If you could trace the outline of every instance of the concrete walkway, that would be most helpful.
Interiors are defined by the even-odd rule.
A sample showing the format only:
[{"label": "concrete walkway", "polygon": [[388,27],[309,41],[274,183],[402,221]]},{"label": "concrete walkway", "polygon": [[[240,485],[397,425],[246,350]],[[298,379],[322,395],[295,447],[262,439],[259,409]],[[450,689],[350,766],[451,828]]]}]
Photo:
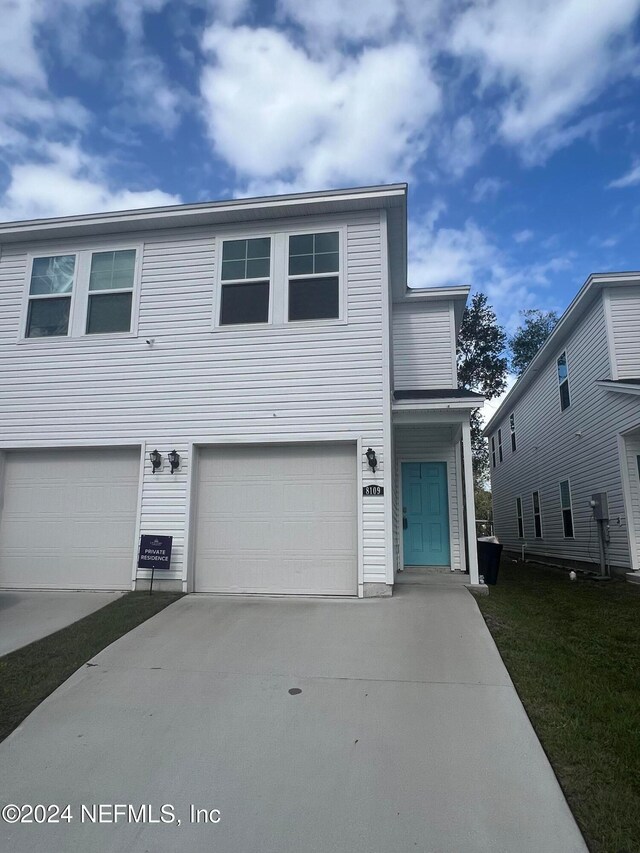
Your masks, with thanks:
[{"label": "concrete walkway", "polygon": [[119,592],[32,591],[2,590],[0,594],[0,657],[62,629],[101,608],[123,594]]},{"label": "concrete walkway", "polygon": [[[58,850],[82,853],[216,851],[223,853],[403,853],[411,850],[450,853],[584,853],[586,847],[471,595],[463,587],[400,586],[393,598],[362,601],[188,596],[111,645],[61,687],[0,748],[0,798],[3,802],[71,804],[71,824],[12,826],[0,823],[0,849],[16,853]],[[163,804],[171,804],[180,823],[97,825],[81,820],[81,803],[151,805],[156,820]],[[220,809],[219,824],[191,824],[189,804],[199,809]]]}]

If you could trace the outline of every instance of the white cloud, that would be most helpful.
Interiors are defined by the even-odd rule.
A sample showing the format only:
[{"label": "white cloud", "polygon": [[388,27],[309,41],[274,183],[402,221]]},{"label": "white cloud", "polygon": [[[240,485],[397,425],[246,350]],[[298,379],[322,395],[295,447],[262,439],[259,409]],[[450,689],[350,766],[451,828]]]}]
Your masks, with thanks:
[{"label": "white cloud", "polygon": [[524,229],[514,233],[513,238],[517,244],[522,244],[528,242],[534,237],[534,232],[530,229]]},{"label": "white cloud", "polygon": [[409,285],[414,288],[456,285],[469,285],[486,293],[490,301],[510,333],[518,326],[520,319],[519,311],[523,308],[545,308],[547,301],[541,295],[550,284],[553,275],[571,268],[573,255],[557,255],[530,265],[523,265],[499,246],[491,235],[472,220],[468,220],[462,228],[437,227],[444,210],[438,202],[435,207],[409,225]]},{"label": "white cloud", "polygon": [[283,16],[298,23],[313,40],[324,45],[340,40],[355,42],[383,39],[387,39],[400,14],[403,4],[395,0],[324,0],[320,3],[306,0],[279,0],[279,8]]},{"label": "white cloud", "polygon": [[415,45],[403,43],[364,50],[357,57],[329,54],[323,61],[314,59],[280,32],[268,29],[228,28],[215,25],[207,30],[203,44],[210,61],[202,74],[201,87],[207,124],[216,151],[247,181],[285,182],[288,186],[321,187],[342,182],[361,183],[404,178],[423,151],[430,117],[440,108],[440,92]]},{"label": "white cloud", "polygon": [[507,375],[505,391],[497,397],[490,400],[486,400],[483,407],[480,412],[482,422],[484,426],[489,422],[499,408],[509,392],[517,380],[517,376],[513,374],[509,374]]},{"label": "white cloud", "polygon": [[640,162],[637,162],[629,171],[619,178],[610,182],[607,186],[609,188],[624,188],[640,184]]},{"label": "white cloud", "polygon": [[472,118],[467,115],[461,115],[452,125],[450,132],[443,134],[439,148],[441,164],[445,173],[457,178],[462,176],[466,171],[480,160],[485,149],[485,144]]},{"label": "white cloud", "polygon": [[[565,126],[579,108],[593,101],[607,84],[628,73],[633,73],[638,51],[632,44],[632,25],[640,9],[640,0],[609,0],[595,5],[591,0],[483,0],[468,7],[454,22],[451,44],[455,53],[474,62],[484,88],[496,84],[506,90],[507,96],[501,107],[501,134],[509,143],[528,146],[543,142],[547,155],[553,150],[545,136],[550,131],[572,133]],[[568,142],[567,136],[559,135],[554,142],[555,148]]]},{"label": "white cloud", "polygon": [[504,180],[492,177],[485,177],[478,180],[475,184],[472,191],[471,198],[473,202],[477,203],[487,198],[493,198],[507,185]]},{"label": "white cloud", "polygon": [[158,206],[180,203],[180,198],[157,189],[145,190],[118,189],[111,185],[102,168],[102,164],[94,157],[90,157],[76,144],[51,143],[45,146],[45,152],[40,161],[16,165],[11,169],[10,181],[0,205],[0,219],[6,221]]}]

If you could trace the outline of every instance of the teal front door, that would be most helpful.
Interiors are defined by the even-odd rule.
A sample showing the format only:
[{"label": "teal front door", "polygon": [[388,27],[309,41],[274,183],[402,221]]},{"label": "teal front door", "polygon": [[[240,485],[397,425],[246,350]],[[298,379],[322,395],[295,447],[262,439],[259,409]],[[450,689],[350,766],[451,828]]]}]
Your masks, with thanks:
[{"label": "teal front door", "polygon": [[450,566],[450,557],[448,501],[446,462],[407,462],[402,464],[403,543],[405,566]]}]

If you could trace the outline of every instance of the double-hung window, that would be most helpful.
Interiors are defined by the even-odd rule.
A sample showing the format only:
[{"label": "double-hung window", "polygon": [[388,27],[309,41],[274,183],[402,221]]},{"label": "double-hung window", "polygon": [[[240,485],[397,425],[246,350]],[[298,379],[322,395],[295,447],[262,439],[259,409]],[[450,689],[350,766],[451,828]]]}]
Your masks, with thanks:
[{"label": "double-hung window", "polygon": [[564,351],[557,360],[557,371],[559,387],[561,410],[565,411],[570,405],[569,376],[566,351]]},{"label": "double-hung window", "polygon": [[130,332],[133,307],[133,296],[136,274],[136,248],[102,251],[82,250],[71,253],[34,257],[31,266],[24,337],[29,338],[75,336],[121,332]]},{"label": "double-hung window", "polygon": [[271,237],[266,237],[253,238],[223,241],[222,248],[220,307],[219,321],[220,325],[268,323],[270,310],[271,252]]},{"label": "double-hung window", "polygon": [[496,453],[495,436],[491,436],[491,443],[492,465],[494,469],[496,466]]},{"label": "double-hung window", "polygon": [[340,243],[338,231],[290,235],[288,242],[288,284],[287,317],[288,322],[297,321],[335,319],[340,317]]},{"label": "double-hung window", "polygon": [[565,538],[574,538],[574,531],[571,496],[570,484],[569,480],[560,481],[560,490],[561,506],[563,526],[563,533]]},{"label": "double-hung window", "polygon": [[503,454],[502,437],[502,433],[501,429],[498,429],[498,451],[499,461],[503,463]]},{"label": "double-hung window", "polygon": [[511,448],[512,452],[515,452],[517,447],[516,441],[515,422],[515,418],[514,413],[511,413],[509,417],[510,432],[511,438]]},{"label": "double-hung window", "polygon": [[542,538],[542,522],[540,498],[539,491],[534,491],[532,496],[533,506],[534,524],[535,538]]},{"label": "double-hung window", "polygon": [[524,531],[523,512],[522,501],[521,497],[517,497],[516,500],[517,525],[518,527],[518,538],[524,538]]},{"label": "double-hung window", "polygon": [[55,336],[64,336],[68,334],[71,303],[76,271],[76,256],[72,254],[50,256],[34,258],[31,271],[25,337],[31,338]]},{"label": "double-hung window", "polygon": [[135,272],[136,253],[134,249],[92,252],[88,289],[88,300],[86,324],[86,333],[91,334],[129,331],[131,324],[132,302]]}]

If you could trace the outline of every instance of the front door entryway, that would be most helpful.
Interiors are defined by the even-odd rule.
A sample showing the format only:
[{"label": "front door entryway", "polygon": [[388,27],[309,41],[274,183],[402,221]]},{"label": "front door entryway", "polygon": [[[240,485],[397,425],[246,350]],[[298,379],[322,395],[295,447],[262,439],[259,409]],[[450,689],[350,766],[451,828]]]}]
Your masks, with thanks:
[{"label": "front door entryway", "polygon": [[447,467],[445,462],[404,462],[402,466],[403,547],[405,566],[450,566],[449,516],[448,509]]}]

